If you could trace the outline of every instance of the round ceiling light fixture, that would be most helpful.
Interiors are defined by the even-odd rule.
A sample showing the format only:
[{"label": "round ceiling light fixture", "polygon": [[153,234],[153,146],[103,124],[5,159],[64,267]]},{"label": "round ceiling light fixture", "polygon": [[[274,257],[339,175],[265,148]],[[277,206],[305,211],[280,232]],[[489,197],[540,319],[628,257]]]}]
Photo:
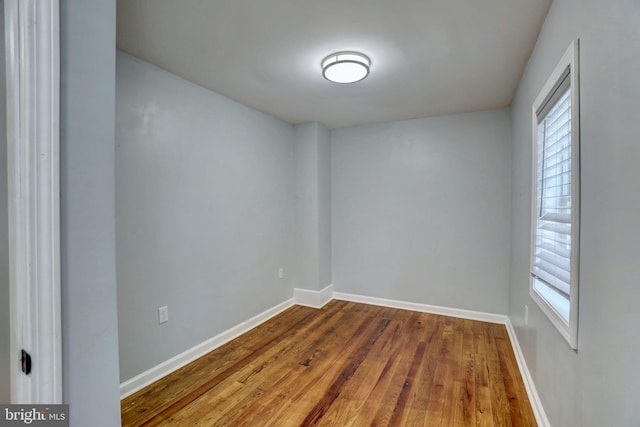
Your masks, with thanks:
[{"label": "round ceiling light fixture", "polygon": [[337,83],[353,83],[362,80],[368,76],[371,63],[370,59],[365,55],[361,53],[348,51],[334,53],[326,57],[321,63],[324,77],[328,80]]}]

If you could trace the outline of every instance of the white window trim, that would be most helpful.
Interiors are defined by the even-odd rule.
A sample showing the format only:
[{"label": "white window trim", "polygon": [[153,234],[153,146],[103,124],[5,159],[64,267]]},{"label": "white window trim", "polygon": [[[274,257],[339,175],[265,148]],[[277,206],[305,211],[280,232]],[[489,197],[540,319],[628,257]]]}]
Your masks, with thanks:
[{"label": "white window trim", "polygon": [[573,349],[577,349],[578,343],[578,294],[579,272],[579,241],[580,209],[580,164],[579,155],[580,151],[579,82],[579,41],[575,40],[571,43],[533,103],[532,110],[532,124],[533,129],[532,138],[532,199],[530,271],[532,271],[535,258],[536,226],[537,210],[537,191],[536,187],[537,175],[537,150],[538,142],[537,127],[538,121],[537,112],[540,107],[568,67],[570,68],[571,103],[571,135],[572,152],[571,156],[572,168],[571,176],[572,184],[572,217],[570,289],[570,316],[568,323],[554,308],[534,287],[534,277],[530,272],[530,295]]}]

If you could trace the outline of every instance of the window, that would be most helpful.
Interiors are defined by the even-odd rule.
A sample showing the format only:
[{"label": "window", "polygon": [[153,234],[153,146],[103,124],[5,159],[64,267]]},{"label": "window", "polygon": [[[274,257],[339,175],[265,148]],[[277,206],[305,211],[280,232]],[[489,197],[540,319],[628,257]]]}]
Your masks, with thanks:
[{"label": "window", "polygon": [[577,349],[579,217],[579,122],[578,41],[574,41],[561,60],[533,104],[533,182],[530,295],[573,348]]}]

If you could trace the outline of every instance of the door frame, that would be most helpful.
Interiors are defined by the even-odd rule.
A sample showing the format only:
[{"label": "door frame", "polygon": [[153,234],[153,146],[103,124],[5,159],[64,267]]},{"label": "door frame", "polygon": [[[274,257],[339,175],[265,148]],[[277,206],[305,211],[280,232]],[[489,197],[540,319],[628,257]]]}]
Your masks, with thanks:
[{"label": "door frame", "polygon": [[[59,29],[59,0],[4,0],[5,14],[5,56],[7,87],[7,152],[8,180],[11,331],[10,335],[11,363],[11,403],[36,404],[54,404],[63,402],[60,267],[59,121],[60,44]],[[32,356],[32,371],[27,376],[21,371],[20,353],[23,348]]]}]

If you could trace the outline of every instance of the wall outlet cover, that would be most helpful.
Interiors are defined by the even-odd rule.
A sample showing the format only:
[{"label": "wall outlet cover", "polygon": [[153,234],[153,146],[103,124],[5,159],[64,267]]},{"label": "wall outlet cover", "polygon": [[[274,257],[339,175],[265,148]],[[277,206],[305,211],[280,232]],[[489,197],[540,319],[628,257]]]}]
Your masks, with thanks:
[{"label": "wall outlet cover", "polygon": [[160,324],[167,322],[168,322],[168,306],[162,306],[158,308],[158,320]]}]

